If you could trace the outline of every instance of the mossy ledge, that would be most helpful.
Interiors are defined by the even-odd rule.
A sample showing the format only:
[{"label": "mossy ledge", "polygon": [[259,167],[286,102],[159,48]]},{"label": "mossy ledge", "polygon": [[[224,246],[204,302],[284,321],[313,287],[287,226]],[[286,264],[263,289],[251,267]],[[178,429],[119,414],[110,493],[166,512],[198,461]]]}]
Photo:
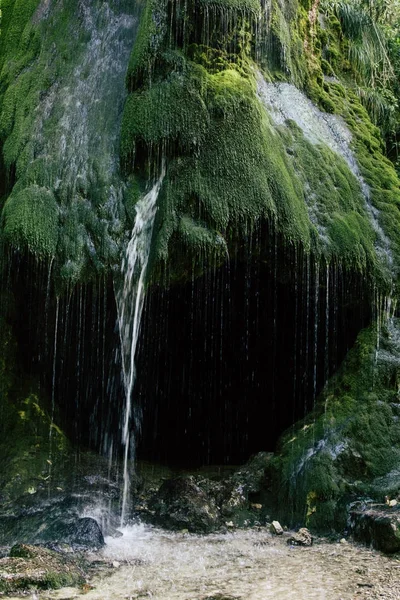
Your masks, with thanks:
[{"label": "mossy ledge", "polygon": [[[167,173],[159,197],[150,264],[153,281],[159,280],[167,265],[170,280],[180,281],[195,272],[232,254],[260,221],[269,221],[276,229],[286,246],[300,245],[317,259],[334,260],[369,276],[371,283],[389,291],[393,285],[387,266],[377,254],[377,233],[367,211],[359,183],[343,160],[323,144],[313,147],[293,123],[281,128],[274,127],[257,94],[257,74],[262,67],[268,79],[289,79],[304,87],[318,101],[331,98],[329,86],[323,87],[318,43],[308,54],[296,43],[304,36],[315,41],[317,25],[311,21],[310,6],[291,2],[285,8],[278,2],[273,2],[267,28],[274,38],[274,59],[271,63],[271,47],[265,48],[263,38],[255,35],[256,24],[260,22],[260,14],[240,6],[227,8],[214,3],[212,15],[203,11],[201,2],[192,2],[183,16],[172,2],[155,3],[148,0],[143,11],[137,39],[131,58],[127,81],[130,92],[125,108],[121,140],[122,163],[132,183],[130,215],[136,192],[157,174],[157,162],[166,157]],[[400,265],[399,240],[394,224],[398,222],[396,174],[381,154],[377,132],[364,111],[362,118],[369,137],[354,136],[354,146],[358,156],[369,154],[368,184],[371,171],[377,176],[385,163],[385,174],[372,188],[373,205],[381,211],[380,222],[386,234],[394,237],[395,262]],[[320,223],[311,217],[308,199],[311,193],[318,208]],[[353,96],[348,96],[349,111],[359,109]],[[274,19],[286,25],[277,28]],[[227,9],[230,17],[223,18]]]}]

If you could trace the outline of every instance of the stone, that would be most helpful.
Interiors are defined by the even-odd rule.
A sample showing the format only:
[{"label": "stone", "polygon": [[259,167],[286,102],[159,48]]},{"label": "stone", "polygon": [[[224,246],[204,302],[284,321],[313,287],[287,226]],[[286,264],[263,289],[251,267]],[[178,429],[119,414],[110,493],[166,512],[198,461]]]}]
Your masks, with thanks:
[{"label": "stone", "polygon": [[62,526],[59,531],[59,537],[62,542],[81,549],[99,549],[105,545],[104,538],[100,527],[95,519],[88,517],[80,518]]},{"label": "stone", "polygon": [[272,521],[270,528],[271,533],[275,534],[276,535],[282,535],[284,531],[282,527],[278,521]]},{"label": "stone", "polygon": [[351,532],[355,540],[370,545],[376,549],[386,553],[394,553],[400,551],[400,504],[390,508],[386,505],[374,505],[373,507],[351,511],[349,522]]},{"label": "stone", "polygon": [[193,476],[187,477],[180,477],[168,480],[163,483],[155,496],[150,503],[150,508],[154,510],[154,515],[151,516],[151,521],[166,528],[174,530],[179,530],[186,529],[190,532],[196,532],[207,533],[216,529],[219,525],[220,513],[214,500],[203,490],[200,487]]},{"label": "stone", "polygon": [[296,546],[303,546],[307,547],[312,546],[313,542],[313,538],[307,528],[300,528],[297,533],[292,534],[292,535],[287,541],[288,544]]}]

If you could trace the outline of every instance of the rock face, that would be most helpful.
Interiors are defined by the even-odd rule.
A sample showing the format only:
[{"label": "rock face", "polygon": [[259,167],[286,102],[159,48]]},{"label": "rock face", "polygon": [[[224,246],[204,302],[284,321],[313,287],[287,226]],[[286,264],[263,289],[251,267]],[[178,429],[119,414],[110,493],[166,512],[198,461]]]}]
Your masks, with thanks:
[{"label": "rock face", "polygon": [[18,517],[0,517],[0,521],[1,533],[0,537],[1,543],[6,544],[12,541],[22,543],[36,543],[49,544],[54,547],[60,544],[66,544],[77,550],[92,550],[99,549],[104,546],[104,539],[103,534],[99,525],[95,519],[87,517],[83,518],[72,518],[67,513],[65,519],[59,518],[52,520],[51,512],[47,515],[43,512],[39,512],[29,515],[22,515]]},{"label": "rock face", "polygon": [[104,539],[103,534],[99,525],[95,519],[87,517],[81,518],[66,524],[63,524],[60,529],[60,538],[63,543],[70,544],[72,547],[86,549],[98,549],[104,546]]},{"label": "rock face", "polygon": [[163,483],[151,506],[155,512],[154,517],[155,522],[170,529],[186,529],[192,532],[202,532],[206,533],[213,530],[218,526],[220,513],[215,503],[197,484],[193,477],[181,477],[169,480]]},{"label": "rock face", "polygon": [[119,508],[119,488],[114,479],[105,477],[107,466],[101,457],[89,454],[82,457],[79,474],[64,471],[62,477],[56,469],[53,474],[53,482],[49,490],[38,481],[34,493],[24,493],[12,501],[4,502],[0,505],[0,546],[10,546],[17,543],[30,544],[43,544],[53,549],[66,544],[77,550],[100,549],[104,544],[103,536],[118,535],[116,528],[119,524],[118,512]]},{"label": "rock face", "polygon": [[266,518],[265,509],[262,504],[252,502],[264,491],[267,480],[267,471],[272,455],[267,453],[258,453],[228,478],[221,480],[214,480],[198,476],[178,477],[165,481],[149,502],[148,511],[140,514],[152,523],[171,529],[186,529],[192,532],[207,533],[216,529],[221,526],[243,526],[259,523],[265,523]]},{"label": "rock face", "polygon": [[[276,486],[278,502],[274,514],[279,518],[285,517],[291,507],[293,516],[292,524],[298,523],[308,514],[308,527],[313,531],[329,533],[333,529],[342,533],[346,528],[349,499],[361,499],[369,498],[379,504],[387,495],[389,500],[396,499],[400,489],[399,467],[400,462],[399,423],[397,401],[397,383],[400,372],[400,319],[394,318],[380,331],[379,348],[377,352],[377,332],[373,327],[363,330],[339,370],[327,384],[314,411],[300,424],[283,436],[277,463],[277,479]],[[357,526],[357,536],[378,547],[387,546],[376,539],[378,525],[367,524],[371,519],[366,516],[362,520],[365,524]],[[384,526],[379,519],[379,530]],[[280,513],[281,506],[285,514]]]},{"label": "rock face", "polygon": [[355,540],[371,545],[376,549],[388,553],[400,552],[400,507],[395,507],[391,508],[384,505],[376,505],[366,510],[353,510],[350,514],[350,527]]}]

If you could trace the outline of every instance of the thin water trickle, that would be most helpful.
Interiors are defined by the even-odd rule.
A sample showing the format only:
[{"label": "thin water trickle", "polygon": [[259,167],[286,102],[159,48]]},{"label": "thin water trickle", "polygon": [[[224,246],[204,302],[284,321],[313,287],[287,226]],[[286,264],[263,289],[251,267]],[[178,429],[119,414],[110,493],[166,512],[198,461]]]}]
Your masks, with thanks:
[{"label": "thin water trickle", "polygon": [[56,376],[57,354],[58,329],[59,321],[59,299],[57,296],[56,305],[56,312],[54,332],[54,347],[52,377],[51,407],[51,415],[49,433],[49,457],[48,461],[49,467],[49,473],[48,477],[49,485],[48,492],[50,493],[51,480],[52,470],[52,463],[53,437],[53,433],[55,410],[55,388]]},{"label": "thin water trickle", "polygon": [[129,487],[130,481],[129,470],[130,448],[132,444],[131,435],[132,403],[132,394],[136,378],[135,355],[138,341],[145,294],[145,281],[150,251],[153,228],[157,207],[157,200],[165,174],[165,165],[163,164],[161,174],[149,192],[139,200],[136,206],[136,215],[131,237],[122,262],[121,271],[124,281],[117,291],[116,296],[122,357],[123,374],[125,393],[125,406],[123,418],[122,441],[124,448],[123,491],[121,517],[121,527],[125,522],[129,496]]},{"label": "thin water trickle", "polygon": [[319,310],[319,278],[320,266],[318,260],[315,263],[315,277],[314,300],[314,354],[313,377],[313,408],[315,408],[317,393],[317,378],[318,356],[318,342]]},{"label": "thin water trickle", "polygon": [[326,268],[326,285],[325,308],[325,355],[324,359],[325,363],[324,384],[327,382],[329,375],[329,329],[330,307],[330,301],[329,303],[330,295],[330,272],[329,263],[327,263]]}]

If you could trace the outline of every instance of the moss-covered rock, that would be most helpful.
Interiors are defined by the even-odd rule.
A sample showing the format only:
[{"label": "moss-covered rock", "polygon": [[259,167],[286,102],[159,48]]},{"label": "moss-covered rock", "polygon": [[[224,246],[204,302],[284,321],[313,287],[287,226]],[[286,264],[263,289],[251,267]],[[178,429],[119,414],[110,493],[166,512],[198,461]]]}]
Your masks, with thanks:
[{"label": "moss-covered rock", "polygon": [[[226,9],[235,13],[235,20],[224,22],[222,5],[213,2],[212,15],[202,9],[202,3],[193,2],[183,16],[170,2],[146,3],[128,73],[128,87],[131,91],[126,104],[122,129],[121,151],[123,163],[138,183],[154,176],[154,168],[163,156],[167,161],[167,171],[158,201],[159,207],[155,223],[150,263],[153,280],[158,281],[166,263],[170,280],[183,280],[191,273],[199,273],[209,265],[224,261],[261,220],[269,221],[279,233],[284,245],[301,245],[304,250],[328,261],[335,260],[349,268],[368,274],[372,283],[388,291],[397,269],[387,264],[400,261],[398,249],[400,226],[395,172],[381,154],[379,135],[355,96],[338,83],[324,83],[317,7],[295,2],[285,3],[275,0],[265,16],[239,6]],[[312,144],[292,122],[281,128],[275,126],[260,101],[256,75],[260,64],[268,78],[288,79],[303,87],[326,112],[342,112],[352,130],[354,151],[359,160],[358,179],[350,165],[323,143]],[[394,259],[381,251],[378,226],[390,241]],[[257,26],[275,40],[265,41]],[[203,34],[211,21],[210,35]]]},{"label": "moss-covered rock", "polygon": [[372,507],[353,507],[350,513],[350,526],[352,534],[356,540],[389,554],[399,552],[400,550],[400,507],[398,506],[391,508],[385,505],[376,505]]},{"label": "moss-covered rock", "polygon": [[0,143],[9,197],[5,203],[0,225],[0,234],[8,246],[40,256],[54,257],[54,273],[66,284],[90,277],[115,265],[119,259],[118,245],[123,237],[126,217],[123,203],[124,185],[119,175],[118,154],[118,137],[124,97],[124,77],[135,32],[134,6],[128,2],[92,0],[84,5],[72,0],[65,0],[49,7],[46,3],[16,1],[3,3],[2,49],[0,63]]},{"label": "moss-covered rock", "polygon": [[21,378],[16,353],[16,344],[10,327],[3,315],[0,316],[0,451],[2,458],[0,469],[0,485],[1,491],[0,502],[3,507],[9,502],[21,496],[35,494],[38,488],[52,486],[52,475],[60,468],[70,451],[70,447],[66,437],[54,421],[55,413],[51,415],[51,409],[46,401],[39,395],[37,383],[26,377]]},{"label": "moss-covered rock", "polygon": [[319,400],[315,409],[305,420],[283,436],[276,461],[277,476],[276,483],[282,510],[296,522],[306,523],[310,528],[318,530],[340,530],[345,527],[347,516],[346,506],[350,501],[363,496],[373,497],[382,503],[388,490],[384,484],[385,478],[396,469],[400,460],[400,430],[396,410],[400,370],[399,321],[394,320],[378,334],[374,328],[362,331],[354,347],[349,353],[338,373],[330,380]]},{"label": "moss-covered rock", "polygon": [[4,241],[23,251],[28,250],[39,257],[54,257],[57,248],[59,211],[54,195],[51,191],[33,184],[30,188],[23,188],[18,194],[17,185],[6,202],[3,213],[3,233]]},{"label": "moss-covered rock", "polygon": [[12,548],[9,557],[0,559],[0,590],[1,594],[21,593],[39,589],[57,589],[63,587],[81,585],[85,583],[85,575],[77,560],[44,548],[25,545],[19,545]]}]

